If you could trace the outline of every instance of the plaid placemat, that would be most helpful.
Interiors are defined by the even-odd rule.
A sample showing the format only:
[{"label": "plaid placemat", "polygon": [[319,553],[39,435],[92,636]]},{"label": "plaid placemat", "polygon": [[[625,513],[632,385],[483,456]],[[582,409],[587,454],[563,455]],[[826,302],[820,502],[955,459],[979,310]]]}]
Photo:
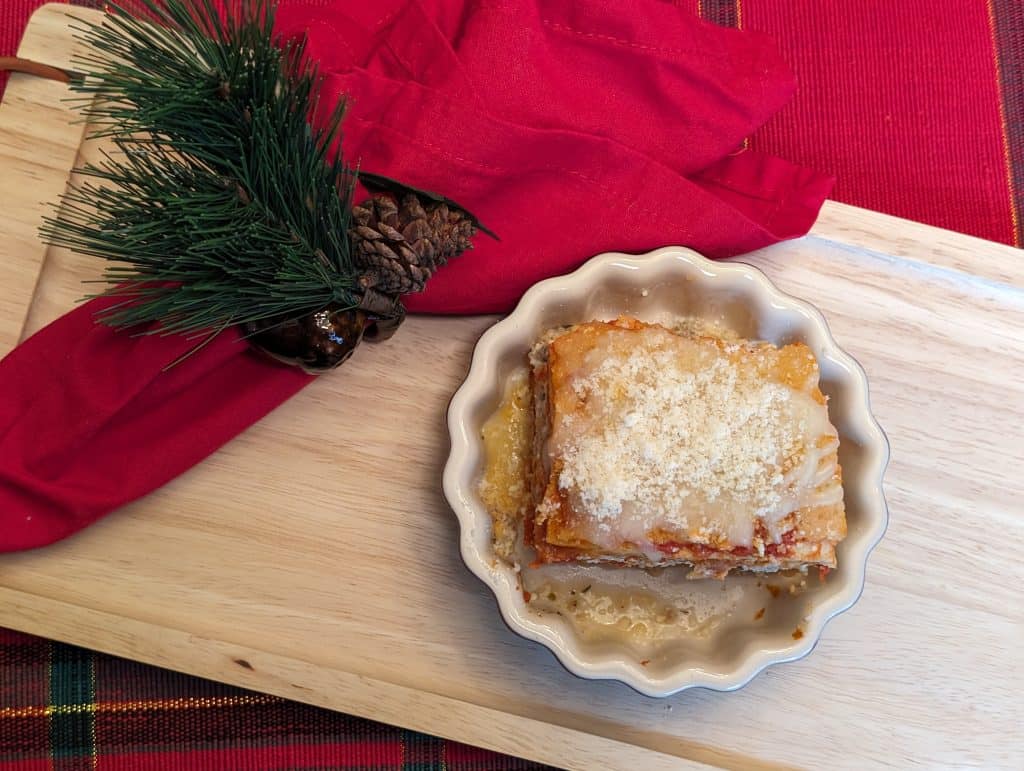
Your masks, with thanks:
[{"label": "plaid placemat", "polygon": [[522,771],[545,766],[354,717],[159,669],[18,633],[0,630],[0,770],[109,771],[260,769],[378,769],[386,771]]},{"label": "plaid placemat", "polygon": [[[760,30],[776,38],[801,85],[795,99],[750,141],[752,147],[837,175],[836,200],[1010,244],[1021,246],[1024,202],[1024,4],[1018,0],[861,0],[857,2],[814,0],[670,0],[675,4],[723,25]],[[324,768],[491,770],[541,768],[537,765],[435,738],[78,649],[0,629],[0,769],[203,769]],[[13,53],[29,16],[44,0],[0,0],[0,55]],[[99,0],[76,0],[77,5],[99,6]]]}]

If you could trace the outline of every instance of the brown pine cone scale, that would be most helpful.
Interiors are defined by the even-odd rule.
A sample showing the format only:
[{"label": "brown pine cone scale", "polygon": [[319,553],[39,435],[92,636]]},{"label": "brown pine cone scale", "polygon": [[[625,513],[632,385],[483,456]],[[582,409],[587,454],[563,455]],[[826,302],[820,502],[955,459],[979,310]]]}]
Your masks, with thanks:
[{"label": "brown pine cone scale", "polygon": [[421,291],[436,269],[453,257],[472,247],[471,240],[476,231],[474,223],[465,212],[438,201],[422,201],[414,193],[405,193],[400,203],[388,195],[375,195],[352,210],[354,224],[350,229],[354,258],[358,266],[365,270],[365,283],[383,293],[396,295]]}]

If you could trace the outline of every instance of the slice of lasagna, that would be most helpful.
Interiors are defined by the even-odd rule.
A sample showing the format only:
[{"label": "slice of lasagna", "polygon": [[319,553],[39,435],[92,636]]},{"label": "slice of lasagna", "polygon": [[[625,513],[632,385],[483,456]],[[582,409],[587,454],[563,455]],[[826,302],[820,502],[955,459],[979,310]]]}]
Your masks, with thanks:
[{"label": "slice of lasagna", "polygon": [[612,323],[592,322],[548,334],[530,353],[535,425],[531,477],[532,501],[524,521],[524,537],[541,562],[607,563],[644,566],[687,564],[693,577],[724,577],[732,568],[761,571],[836,565],[835,546],[846,534],[837,433],[828,418],[826,400],[818,386],[818,363],[803,343],[783,346],[689,335],[624,317]]}]

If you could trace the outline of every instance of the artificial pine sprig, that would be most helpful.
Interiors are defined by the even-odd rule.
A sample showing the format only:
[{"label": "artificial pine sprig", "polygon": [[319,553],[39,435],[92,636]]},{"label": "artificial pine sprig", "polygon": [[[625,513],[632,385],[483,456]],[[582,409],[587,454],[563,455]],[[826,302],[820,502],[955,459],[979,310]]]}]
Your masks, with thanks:
[{"label": "artificial pine sprig", "polygon": [[48,242],[112,261],[103,278],[111,285],[103,294],[124,298],[99,318],[105,323],[122,328],[157,321],[147,332],[198,334],[250,322],[303,316],[329,305],[352,308],[360,301],[359,272],[352,260],[348,235],[354,175],[340,158],[341,103],[317,129],[309,122],[318,107],[319,80],[300,43],[281,43],[272,36],[274,4],[267,0],[231,1],[222,17],[209,0],[142,0],[150,18],[137,17],[114,5],[102,22],[78,29],[91,51],[74,63],[87,77],[73,88],[80,94],[95,135],[111,137],[115,151],[79,170],[86,180],[65,195],[57,215],[46,220],[41,232]]}]

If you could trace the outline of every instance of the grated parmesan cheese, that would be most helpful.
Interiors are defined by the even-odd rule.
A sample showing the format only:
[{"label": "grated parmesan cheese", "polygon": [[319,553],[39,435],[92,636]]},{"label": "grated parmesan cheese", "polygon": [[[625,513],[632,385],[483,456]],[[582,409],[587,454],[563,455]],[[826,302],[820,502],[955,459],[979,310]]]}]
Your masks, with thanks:
[{"label": "grated parmesan cheese", "polygon": [[628,533],[631,521],[644,529],[657,519],[677,530],[687,530],[695,541],[709,543],[724,540],[734,544],[752,544],[753,532],[752,511],[770,525],[791,511],[793,471],[807,464],[807,443],[823,428],[812,416],[821,409],[804,395],[766,377],[758,367],[743,364],[742,346],[703,338],[686,338],[663,329],[661,334],[632,335],[624,331],[618,350],[595,349],[582,373],[571,384],[576,399],[586,404],[585,417],[568,413],[552,434],[562,463],[558,487],[577,500],[593,519],[598,533],[606,532],[603,522],[615,520],[620,535]]}]

